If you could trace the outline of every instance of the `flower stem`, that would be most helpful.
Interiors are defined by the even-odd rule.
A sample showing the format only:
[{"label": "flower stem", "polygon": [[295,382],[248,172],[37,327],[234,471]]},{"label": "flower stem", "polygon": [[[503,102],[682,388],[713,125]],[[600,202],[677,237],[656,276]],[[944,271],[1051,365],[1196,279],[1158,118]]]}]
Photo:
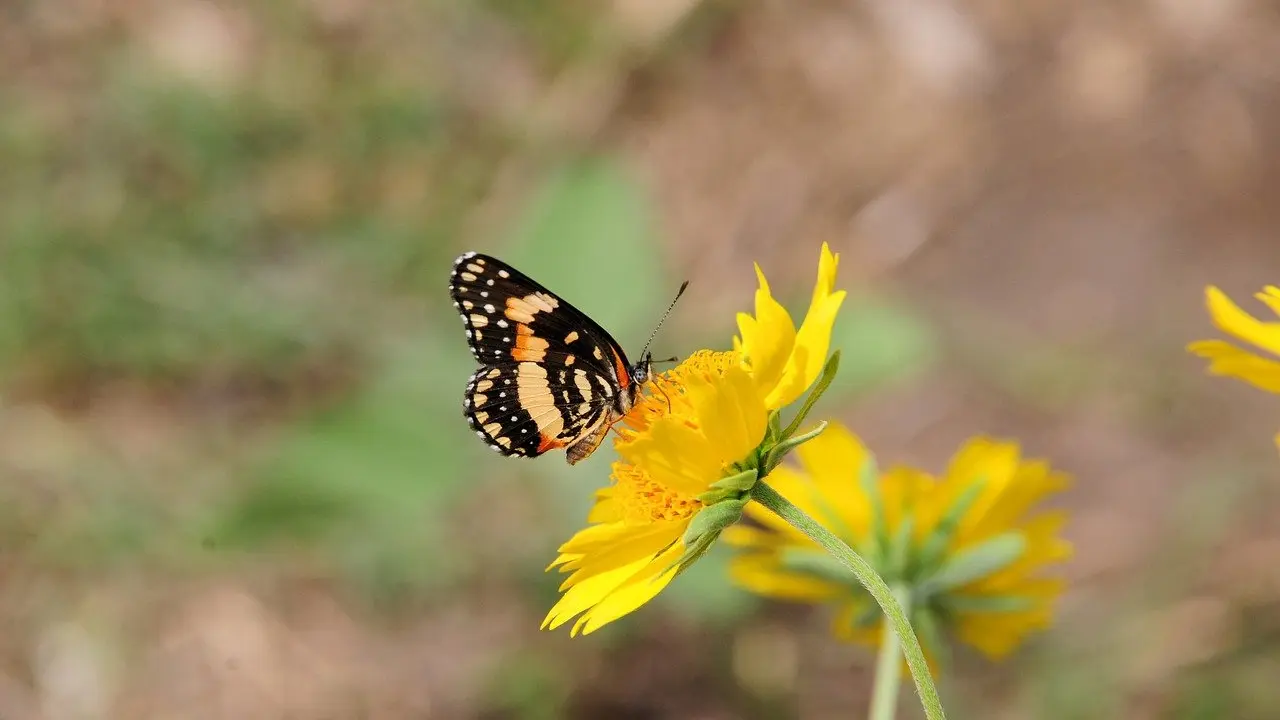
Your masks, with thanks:
[{"label": "flower stem", "polygon": [[752,491],[752,499],[764,506],[824,548],[850,570],[881,607],[898,639],[907,661],[928,720],[944,720],[945,714],[918,640],[893,592],[870,564],[829,531],[811,518],[762,480]]},{"label": "flower stem", "polygon": [[[892,720],[895,716],[901,678],[901,647],[896,638],[896,633],[889,625],[885,624],[875,671],[875,679],[869,720]],[[892,594],[901,605],[905,613],[910,613],[910,589],[895,585]]]}]

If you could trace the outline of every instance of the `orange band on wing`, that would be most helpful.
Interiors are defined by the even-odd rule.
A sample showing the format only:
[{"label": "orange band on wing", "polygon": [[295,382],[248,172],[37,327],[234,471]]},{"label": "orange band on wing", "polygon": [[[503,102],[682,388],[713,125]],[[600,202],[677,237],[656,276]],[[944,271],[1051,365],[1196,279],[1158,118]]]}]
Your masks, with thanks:
[{"label": "orange band on wing", "polygon": [[613,355],[615,366],[615,370],[618,380],[619,388],[625,391],[631,383],[631,381],[629,369],[624,361],[617,351],[611,349]]},{"label": "orange band on wing", "polygon": [[515,344],[511,352],[513,359],[519,362],[541,362],[545,357],[545,353],[549,346],[549,342],[536,336],[529,325],[521,323],[516,326],[516,333]]},{"label": "orange band on wing", "polygon": [[556,449],[566,446],[567,442],[556,437],[544,434],[540,434],[540,441],[537,452],[542,453],[552,449]]}]

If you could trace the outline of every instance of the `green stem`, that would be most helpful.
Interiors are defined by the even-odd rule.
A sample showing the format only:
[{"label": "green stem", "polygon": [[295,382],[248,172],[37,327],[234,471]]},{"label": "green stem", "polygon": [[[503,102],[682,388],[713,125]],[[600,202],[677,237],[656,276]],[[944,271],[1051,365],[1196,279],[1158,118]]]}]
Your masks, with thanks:
[{"label": "green stem", "polygon": [[[886,623],[883,628],[883,635],[876,665],[874,686],[869,720],[892,720],[895,716],[901,678],[901,653],[894,629]],[[892,588],[894,597],[901,605],[905,613],[910,614],[910,589],[896,585]]]},{"label": "green stem", "polygon": [[825,528],[807,515],[766,483],[760,481],[752,491],[752,499],[764,506],[824,548],[849,569],[878,603],[899,639],[928,720],[944,720],[945,715],[919,642],[893,592],[870,564]]}]

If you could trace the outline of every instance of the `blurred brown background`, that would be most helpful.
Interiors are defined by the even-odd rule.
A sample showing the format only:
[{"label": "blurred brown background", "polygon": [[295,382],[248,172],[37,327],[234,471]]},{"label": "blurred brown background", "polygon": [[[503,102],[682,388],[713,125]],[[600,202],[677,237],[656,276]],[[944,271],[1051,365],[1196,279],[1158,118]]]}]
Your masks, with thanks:
[{"label": "blurred brown background", "polygon": [[1280,276],[1280,7],[1260,0],[1149,0],[1145,2],[584,0],[324,0],[263,2],[16,0],[0,11],[0,718],[859,718],[870,688],[870,653],[830,641],[824,610],[763,604],[729,587],[715,553],[640,613],[584,640],[537,630],[559,580],[542,572],[608,475],[608,451],[571,470],[558,458],[502,460],[468,437],[458,403],[472,364],[444,288],[452,257],[468,248],[497,253],[526,269],[636,346],[682,278],[693,284],[656,346],[660,355],[730,345],[734,311],[749,309],[757,260],[792,308],[802,313],[821,241],[842,253],[841,284],[852,292],[835,337],[846,358],[826,412],[851,424],[886,463],[911,462],[938,471],[965,438],[984,432],[1010,438],[1076,476],[1068,534],[1078,547],[1056,627],[1001,665],[965,655],[942,689],[954,718],[1280,718],[1280,463],[1271,440],[1280,423],[1276,399],[1232,381],[1207,378],[1184,343],[1213,335],[1202,287],[1217,283],[1239,300]]}]

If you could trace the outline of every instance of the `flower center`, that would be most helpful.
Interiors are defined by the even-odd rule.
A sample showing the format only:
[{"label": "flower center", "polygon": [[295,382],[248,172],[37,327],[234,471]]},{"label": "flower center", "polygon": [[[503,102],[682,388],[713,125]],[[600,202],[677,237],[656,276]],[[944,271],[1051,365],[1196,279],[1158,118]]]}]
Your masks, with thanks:
[{"label": "flower center", "polygon": [[627,524],[640,525],[661,521],[688,519],[702,509],[703,505],[695,498],[679,492],[654,481],[645,472],[634,466],[619,462],[614,465],[614,475],[616,479],[615,497],[621,506],[624,520]]},{"label": "flower center", "polygon": [[669,416],[679,417],[687,426],[697,428],[692,407],[686,397],[685,385],[691,376],[723,376],[729,366],[740,361],[739,353],[732,351],[719,352],[708,350],[698,350],[672,370],[653,376],[648,384],[648,392],[640,396],[631,410],[624,419],[625,428],[617,426],[623,439],[627,439],[631,431],[643,431],[658,419]]}]

